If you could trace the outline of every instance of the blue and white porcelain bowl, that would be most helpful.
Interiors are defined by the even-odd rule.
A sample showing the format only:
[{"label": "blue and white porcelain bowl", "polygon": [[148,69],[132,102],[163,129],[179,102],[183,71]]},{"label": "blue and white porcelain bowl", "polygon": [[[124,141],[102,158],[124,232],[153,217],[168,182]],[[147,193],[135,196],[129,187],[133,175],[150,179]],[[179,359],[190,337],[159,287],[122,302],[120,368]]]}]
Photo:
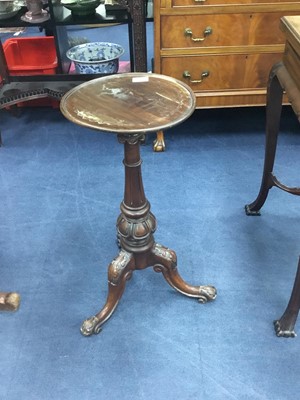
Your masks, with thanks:
[{"label": "blue and white porcelain bowl", "polygon": [[90,43],[80,44],[68,50],[66,55],[70,60],[74,62],[76,73],[83,74],[112,74],[118,72],[119,64],[119,59],[124,52],[122,45],[106,42],[92,42]]}]

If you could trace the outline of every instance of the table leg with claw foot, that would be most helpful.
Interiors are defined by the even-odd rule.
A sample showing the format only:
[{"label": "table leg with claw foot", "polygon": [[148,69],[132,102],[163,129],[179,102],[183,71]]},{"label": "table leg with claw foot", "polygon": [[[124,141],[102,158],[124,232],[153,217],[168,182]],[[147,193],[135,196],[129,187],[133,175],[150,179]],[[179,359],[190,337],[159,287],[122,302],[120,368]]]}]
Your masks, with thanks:
[{"label": "table leg with claw foot", "polygon": [[297,337],[295,330],[294,332],[294,327],[298,316],[300,305],[300,258],[299,258],[296,276],[295,279],[291,295],[288,305],[284,313],[279,320],[274,321],[275,332],[278,337]]},{"label": "table leg with claw foot", "polygon": [[134,268],[134,258],[132,254],[125,251],[121,250],[118,256],[110,263],[108,270],[108,294],[106,303],[100,312],[84,321],[81,327],[81,333],[85,336],[89,336],[93,334],[98,334],[102,330],[102,326],[111,316],[115,310],[121,298],[126,286],[126,281],[130,279]]},{"label": "table leg with claw foot", "polygon": [[183,280],[180,275],[177,268],[177,258],[176,253],[172,250],[168,248],[156,243],[153,248],[152,252],[153,256],[153,266],[155,272],[161,272],[168,283],[172,287],[182,294],[191,297],[197,298],[200,303],[205,303],[215,299],[217,294],[216,288],[212,286],[194,286],[190,285]]}]

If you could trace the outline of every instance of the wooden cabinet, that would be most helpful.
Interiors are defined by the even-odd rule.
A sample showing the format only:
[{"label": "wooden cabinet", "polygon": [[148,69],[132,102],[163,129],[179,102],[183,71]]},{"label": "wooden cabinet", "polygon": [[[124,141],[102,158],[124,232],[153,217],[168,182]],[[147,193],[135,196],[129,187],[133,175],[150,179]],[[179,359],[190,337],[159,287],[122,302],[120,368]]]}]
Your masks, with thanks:
[{"label": "wooden cabinet", "polygon": [[[266,88],[269,72],[273,64],[281,59],[284,48],[284,35],[280,29],[280,17],[288,15],[295,15],[300,13],[300,1],[252,0],[156,0],[154,4],[154,71],[177,78],[190,86],[196,94],[196,108],[229,107],[265,105],[266,97]],[[163,134],[159,132],[154,147],[156,151],[164,150]]]}]

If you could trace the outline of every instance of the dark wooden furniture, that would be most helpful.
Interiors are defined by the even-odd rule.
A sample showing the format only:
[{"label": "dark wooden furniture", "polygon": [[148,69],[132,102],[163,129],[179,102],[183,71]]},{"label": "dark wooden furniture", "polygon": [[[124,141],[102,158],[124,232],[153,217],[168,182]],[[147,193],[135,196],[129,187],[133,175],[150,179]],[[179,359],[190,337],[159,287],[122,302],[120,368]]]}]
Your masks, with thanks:
[{"label": "dark wooden furniture", "polygon": [[[300,121],[300,16],[290,16],[288,17],[282,17],[280,25],[286,36],[286,44],[282,62],[275,64],[271,70],[268,83],[267,93],[266,126],[265,159],[260,190],[256,199],[251,203],[245,206],[246,215],[255,216],[260,215],[260,210],[266,201],[269,191],[272,187],[276,187],[282,190],[295,195],[300,195],[300,187],[289,187],[280,182],[274,174],[273,171],[277,145],[277,140],[279,131],[281,114],[283,93],[285,92],[298,119]],[[291,337],[295,336],[294,328],[300,305],[300,279],[299,264],[293,292],[287,308],[284,314],[279,320],[275,321],[275,328],[278,336]]]},{"label": "dark wooden furniture", "polygon": [[113,313],[124,291],[126,282],[131,276],[134,270],[140,270],[152,265],[156,272],[161,272],[170,285],[184,295],[196,298],[203,303],[216,298],[216,289],[212,286],[192,286],[186,283],[180,276],[177,269],[177,258],[174,251],[155,242],[153,234],[156,229],[156,220],[150,209],[150,204],[146,198],[144,191],[141,170],[140,143],[146,133],[155,132],[159,129],[166,129],[183,121],[189,117],[194,110],[195,104],[195,98],[192,92],[187,86],[172,78],[156,74],[128,73],[100,78],[85,83],[73,89],[62,98],[61,105],[61,111],[71,122],[98,130],[116,133],[118,137],[119,142],[124,144],[125,187],[124,198],[120,205],[121,212],[117,221],[117,232],[121,250],[118,255],[110,264],[108,270],[108,295],[106,303],[100,312],[85,321],[81,328],[82,335],[88,336],[94,333],[99,333],[103,324]]}]

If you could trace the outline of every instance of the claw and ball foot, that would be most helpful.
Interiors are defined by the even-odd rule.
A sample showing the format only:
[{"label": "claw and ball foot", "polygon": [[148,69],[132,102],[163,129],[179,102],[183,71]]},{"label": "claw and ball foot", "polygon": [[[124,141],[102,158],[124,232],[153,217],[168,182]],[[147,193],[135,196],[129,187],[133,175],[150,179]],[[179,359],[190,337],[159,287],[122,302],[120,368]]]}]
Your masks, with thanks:
[{"label": "claw and ball foot", "polygon": [[153,144],[153,148],[155,152],[164,152],[165,150],[165,144],[164,135],[163,131],[159,131],[158,130],[156,139],[155,139]]}]

